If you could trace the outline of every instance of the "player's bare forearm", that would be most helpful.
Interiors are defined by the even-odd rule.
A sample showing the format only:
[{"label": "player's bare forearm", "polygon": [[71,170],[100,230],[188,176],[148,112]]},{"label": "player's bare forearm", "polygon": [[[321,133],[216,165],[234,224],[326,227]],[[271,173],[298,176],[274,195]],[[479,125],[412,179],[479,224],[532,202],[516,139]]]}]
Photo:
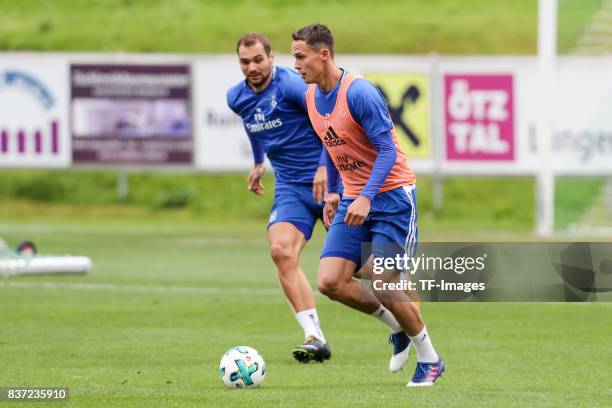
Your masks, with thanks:
[{"label": "player's bare forearm", "polygon": [[317,202],[322,203],[326,199],[327,193],[327,171],[325,165],[320,165],[317,169],[313,181],[313,197]]},{"label": "player's bare forearm", "polygon": [[248,189],[253,192],[257,195],[263,195],[265,190],[263,185],[260,180],[265,172],[265,166],[262,162],[261,164],[256,164],[251,171],[247,177]]}]

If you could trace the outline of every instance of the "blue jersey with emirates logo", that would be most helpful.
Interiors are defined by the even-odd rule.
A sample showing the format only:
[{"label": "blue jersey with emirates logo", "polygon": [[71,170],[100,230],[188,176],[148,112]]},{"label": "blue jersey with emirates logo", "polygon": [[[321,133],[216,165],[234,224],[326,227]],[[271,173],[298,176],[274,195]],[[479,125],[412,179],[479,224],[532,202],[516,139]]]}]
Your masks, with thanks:
[{"label": "blue jersey with emirates logo", "polygon": [[245,79],[227,91],[227,105],[243,119],[244,126],[253,147],[256,164],[263,162],[263,152],[265,152],[274,169],[277,183],[311,183],[319,164],[322,150],[321,142],[311,126],[307,113],[305,99],[307,86],[299,75],[289,67],[274,67],[270,84],[263,92],[256,93],[250,88]]}]

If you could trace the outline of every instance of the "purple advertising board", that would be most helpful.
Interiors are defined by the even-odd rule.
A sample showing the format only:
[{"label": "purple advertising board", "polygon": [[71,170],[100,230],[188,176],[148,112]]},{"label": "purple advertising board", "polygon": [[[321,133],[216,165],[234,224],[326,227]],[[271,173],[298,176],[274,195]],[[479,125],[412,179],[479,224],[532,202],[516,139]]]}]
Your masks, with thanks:
[{"label": "purple advertising board", "polygon": [[191,82],[189,65],[128,65],[72,64],[71,69],[71,106],[73,149],[73,161],[77,163],[98,164],[191,164],[193,156],[193,135],[190,86]]},{"label": "purple advertising board", "polygon": [[480,75],[463,75],[453,74],[445,76],[444,86],[445,92],[445,114],[446,158],[450,161],[458,160],[477,161],[515,161],[514,106],[513,83],[512,75],[502,74]]}]

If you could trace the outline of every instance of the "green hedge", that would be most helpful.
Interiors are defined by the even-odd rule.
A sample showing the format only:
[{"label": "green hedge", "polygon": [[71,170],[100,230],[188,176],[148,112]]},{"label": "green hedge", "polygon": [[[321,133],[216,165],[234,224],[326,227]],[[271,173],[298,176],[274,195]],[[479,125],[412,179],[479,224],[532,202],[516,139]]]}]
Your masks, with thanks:
[{"label": "green hedge", "polygon": [[[74,211],[78,212],[80,207],[118,205],[168,213],[179,210],[186,211],[190,216],[229,219],[266,219],[273,201],[273,178],[269,174],[263,179],[267,194],[258,197],[246,190],[246,174],[171,174],[133,173],[128,175],[129,193],[123,200],[119,198],[117,192],[118,174],[111,171],[4,171],[0,172],[0,198],[52,204],[69,204],[75,206]],[[534,218],[534,188],[532,178],[471,178],[456,177],[443,179],[444,204],[440,210],[433,209],[432,180],[427,177],[418,177],[418,201],[421,220],[450,226],[493,228],[531,228]]]}]

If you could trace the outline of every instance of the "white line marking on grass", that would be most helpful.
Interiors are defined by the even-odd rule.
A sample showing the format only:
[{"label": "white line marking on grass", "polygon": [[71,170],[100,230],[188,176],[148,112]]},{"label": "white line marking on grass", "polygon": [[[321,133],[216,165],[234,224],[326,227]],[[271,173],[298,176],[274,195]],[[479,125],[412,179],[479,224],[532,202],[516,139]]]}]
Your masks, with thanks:
[{"label": "white line marking on grass", "polygon": [[0,281],[0,287],[13,288],[37,288],[48,289],[81,290],[103,291],[124,292],[161,293],[182,293],[205,294],[237,294],[260,295],[275,295],[281,293],[280,289],[268,288],[247,288],[243,287],[237,288],[207,287],[166,286],[138,285],[120,285],[108,283],[74,283],[40,282],[30,282]]}]

